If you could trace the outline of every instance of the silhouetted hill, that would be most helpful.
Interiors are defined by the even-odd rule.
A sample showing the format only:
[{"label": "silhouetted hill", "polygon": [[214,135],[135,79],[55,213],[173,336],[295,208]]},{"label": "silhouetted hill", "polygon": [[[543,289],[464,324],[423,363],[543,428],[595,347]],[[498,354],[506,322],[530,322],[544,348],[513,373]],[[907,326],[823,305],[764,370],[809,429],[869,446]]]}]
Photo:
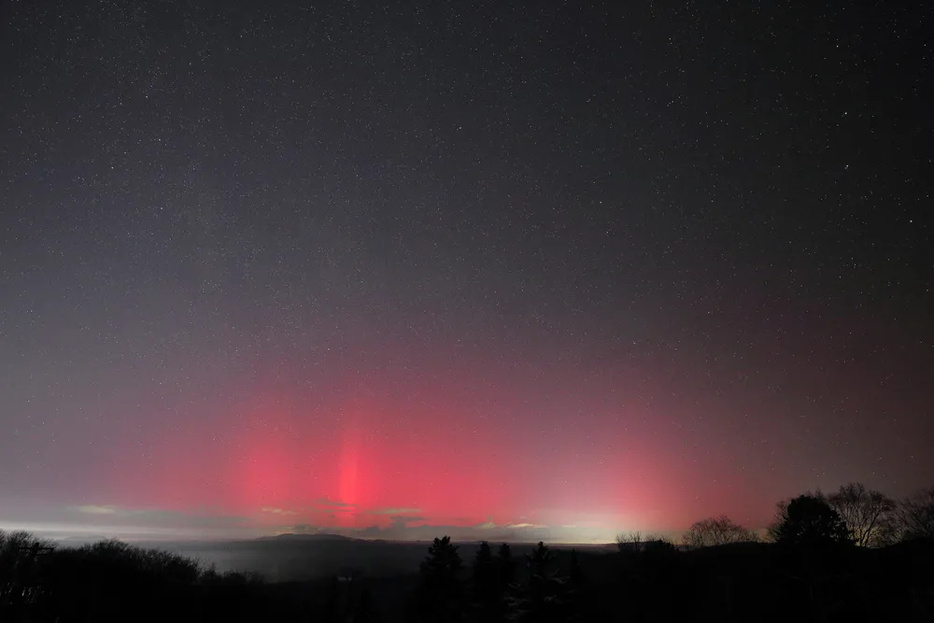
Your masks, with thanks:
[{"label": "silhouetted hill", "polygon": [[325,533],[311,534],[289,533],[285,533],[268,537],[260,537],[254,540],[261,541],[268,541],[291,542],[299,543],[306,542],[333,542],[338,541],[343,542],[360,541],[360,539],[337,534]]}]

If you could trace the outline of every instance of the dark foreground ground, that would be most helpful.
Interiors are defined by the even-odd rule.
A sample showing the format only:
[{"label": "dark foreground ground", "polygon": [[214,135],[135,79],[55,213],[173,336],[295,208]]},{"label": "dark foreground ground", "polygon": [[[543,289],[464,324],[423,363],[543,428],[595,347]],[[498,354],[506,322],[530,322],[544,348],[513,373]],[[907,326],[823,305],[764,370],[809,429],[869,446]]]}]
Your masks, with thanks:
[{"label": "dark foreground ground", "polygon": [[448,621],[695,621],[818,622],[897,621],[934,623],[934,542],[918,541],[876,550],[849,548],[815,551],[785,549],[769,544],[737,544],[684,552],[660,542],[620,550],[552,548],[544,565],[530,564],[531,546],[514,546],[512,553],[515,573],[506,580],[496,573],[479,576],[472,570],[477,544],[462,544],[458,549],[464,567],[445,579],[418,570],[430,544],[373,543],[343,539],[285,539],[245,542],[232,546],[227,563],[251,560],[270,577],[206,569],[185,556],[136,548],[113,542],[78,548],[39,549],[30,541],[0,553],[0,622],[79,621]]}]

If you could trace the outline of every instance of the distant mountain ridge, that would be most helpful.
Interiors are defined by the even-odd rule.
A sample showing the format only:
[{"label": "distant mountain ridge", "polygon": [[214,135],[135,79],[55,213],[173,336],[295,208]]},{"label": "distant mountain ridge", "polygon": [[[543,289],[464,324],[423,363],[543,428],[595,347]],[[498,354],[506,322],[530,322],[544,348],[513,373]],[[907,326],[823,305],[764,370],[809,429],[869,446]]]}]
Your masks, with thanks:
[{"label": "distant mountain ridge", "polygon": [[307,542],[338,542],[349,542],[362,541],[360,539],[332,533],[317,533],[313,534],[291,533],[285,533],[273,536],[261,537],[254,540],[261,541],[284,541]]}]

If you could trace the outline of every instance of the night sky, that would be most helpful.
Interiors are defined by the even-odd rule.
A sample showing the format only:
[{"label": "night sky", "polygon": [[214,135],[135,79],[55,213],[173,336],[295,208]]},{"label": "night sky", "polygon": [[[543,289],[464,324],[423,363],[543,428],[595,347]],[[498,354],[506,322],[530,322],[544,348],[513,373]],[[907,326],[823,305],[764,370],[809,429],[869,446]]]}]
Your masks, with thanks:
[{"label": "night sky", "polygon": [[401,538],[454,534],[521,535],[559,540],[608,540],[628,530],[681,530],[704,516],[724,513],[753,529],[767,525],[780,498],[857,480],[897,498],[934,484],[934,239],[933,8],[924,2],[341,2],[10,2],[0,4],[0,526],[58,534],[208,536],[320,531]]}]

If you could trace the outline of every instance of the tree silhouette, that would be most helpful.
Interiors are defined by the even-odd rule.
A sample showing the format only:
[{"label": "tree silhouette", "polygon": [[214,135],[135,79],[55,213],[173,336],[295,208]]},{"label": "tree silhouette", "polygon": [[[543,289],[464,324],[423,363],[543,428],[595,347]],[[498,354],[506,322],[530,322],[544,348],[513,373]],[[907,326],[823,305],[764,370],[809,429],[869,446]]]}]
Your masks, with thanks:
[{"label": "tree silhouette", "polygon": [[499,568],[488,543],[484,540],[478,547],[472,567],[471,584],[471,603],[473,614],[478,621],[493,621],[501,619],[504,588],[500,582]]},{"label": "tree silhouette", "polygon": [[934,486],[904,500],[896,509],[897,519],[904,540],[925,539],[934,540]]},{"label": "tree silhouette", "polygon": [[7,533],[0,531],[0,620],[15,620],[26,616],[27,612],[32,611],[43,596],[41,557],[53,550],[51,543],[37,538],[23,531]]},{"label": "tree silhouette", "polygon": [[326,585],[319,594],[306,595],[307,586],[266,585],[256,573],[219,573],[212,568],[202,570],[196,561],[165,551],[135,547],[113,540],[77,547],[54,547],[26,532],[8,534],[0,531],[0,622],[51,621],[153,621],[288,621],[333,620],[375,621],[379,611],[366,589],[350,591],[349,608],[326,610]]},{"label": "tree silhouette", "polygon": [[567,613],[566,620],[571,621],[575,621],[580,620],[582,612],[585,607],[587,599],[586,590],[586,578],[580,564],[578,553],[576,549],[572,549],[570,555],[568,566],[567,582],[565,588],[565,598],[567,605]]},{"label": "tree silhouette", "polygon": [[874,547],[889,544],[894,540],[894,528],[896,503],[880,492],[866,489],[862,483],[851,483],[844,486],[827,498],[827,502],[833,507],[845,522],[851,537],[856,545]]},{"label": "tree silhouette", "polygon": [[474,591],[479,591],[492,585],[495,587],[497,580],[496,564],[490,547],[488,542],[482,541],[478,547],[472,567],[472,581]]},{"label": "tree silhouette", "polygon": [[518,591],[511,596],[508,615],[509,620],[540,623],[563,620],[566,614],[565,591],[566,578],[559,575],[554,554],[543,542],[539,542],[530,554],[526,555],[526,565],[528,572],[527,582],[522,591]]},{"label": "tree silhouette", "polygon": [[497,559],[498,578],[500,590],[504,592],[515,582],[516,566],[516,561],[512,556],[511,549],[508,543],[503,543],[498,550]]},{"label": "tree silhouette", "polygon": [[733,522],[725,514],[717,517],[703,519],[695,522],[683,536],[684,544],[693,547],[706,547],[731,543],[756,541],[756,537],[754,533]]},{"label": "tree silhouette", "polygon": [[770,529],[770,533],[776,542],[784,545],[803,546],[816,546],[847,543],[851,542],[846,524],[837,511],[818,493],[801,495],[787,502],[779,502],[778,507],[778,516],[776,522]]},{"label": "tree silhouette", "polygon": [[354,613],[353,619],[354,623],[376,623],[379,618],[371,590],[368,588],[363,588],[360,594]]},{"label": "tree silhouette", "polygon": [[581,588],[585,583],[586,579],[580,564],[578,553],[576,549],[571,549],[570,558],[568,568],[568,580],[569,584],[576,588]]},{"label": "tree silhouette", "polygon": [[633,531],[635,532],[623,533],[618,534],[616,538],[617,547],[620,553],[637,553],[642,551],[646,538],[641,531]]},{"label": "tree silhouette", "polygon": [[462,620],[464,615],[463,601],[464,597],[461,577],[462,563],[457,546],[452,544],[449,536],[435,538],[426,558],[420,565],[419,613],[422,620],[434,623],[443,623]]},{"label": "tree silhouette", "polygon": [[660,621],[675,620],[671,612],[676,600],[669,599],[673,590],[677,590],[676,580],[680,562],[680,553],[673,544],[660,536],[629,535],[617,539],[619,572],[621,582],[618,586],[618,602],[621,612],[625,611],[625,620],[630,621],[655,620]]}]

